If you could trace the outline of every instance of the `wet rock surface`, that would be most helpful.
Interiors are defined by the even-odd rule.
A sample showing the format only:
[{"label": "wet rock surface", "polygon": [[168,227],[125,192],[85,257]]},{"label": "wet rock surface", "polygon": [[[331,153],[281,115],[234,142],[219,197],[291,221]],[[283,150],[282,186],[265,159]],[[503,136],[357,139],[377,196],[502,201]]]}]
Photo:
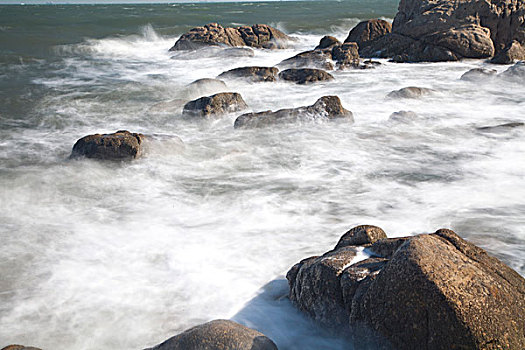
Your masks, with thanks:
[{"label": "wet rock surface", "polygon": [[368,43],[373,41],[391,32],[392,30],[392,25],[388,22],[384,20],[378,19],[372,19],[370,20],[362,21],[355,27],[350,31],[348,36],[345,40],[345,43],[351,42],[355,42],[359,48],[366,47]]},{"label": "wet rock surface", "polygon": [[492,126],[488,126],[478,127],[477,130],[484,132],[502,132],[510,130],[516,128],[523,128],[525,125],[525,123],[521,122],[508,122],[510,123],[506,123]]},{"label": "wet rock surface", "polygon": [[239,350],[278,350],[273,341],[261,333],[232,321],[226,320],[215,320],[204,324],[193,327],[179,334],[154,347],[146,350],[221,350],[232,349]]},{"label": "wet rock surface", "polygon": [[240,94],[232,92],[223,92],[225,93],[220,93],[210,96],[205,96],[189,102],[184,105],[183,112],[183,116],[190,117],[204,117],[219,116],[230,113],[241,111],[248,108],[248,107]]},{"label": "wet rock surface", "polygon": [[217,45],[236,47],[242,47],[244,46],[257,48],[276,49],[286,48],[291,38],[277,29],[264,24],[256,24],[252,26],[245,26],[225,28],[217,23],[211,23],[204,26],[194,28],[180,37],[169,51],[186,50],[194,50],[203,47]]},{"label": "wet rock surface", "polygon": [[266,111],[254,113],[247,113],[240,116],[235,120],[234,128],[255,128],[281,124],[312,120],[320,118],[330,120],[341,119],[349,122],[353,122],[353,117],[352,113],[343,107],[340,100],[337,96],[324,96],[319,99],[311,106],[286,109],[282,109],[277,111]]},{"label": "wet rock surface", "polygon": [[[320,323],[353,338],[354,345],[361,349],[419,349],[423,343],[427,349],[516,349],[525,347],[525,280],[516,272],[497,259],[488,255],[484,250],[464,240],[451,230],[441,229],[434,233],[398,238],[385,238],[382,230],[373,226],[361,226],[351,230],[340,239],[345,242],[321,257],[307,258],[292,267],[287,275],[290,287],[290,298],[295,305]],[[359,245],[351,245],[357,242],[364,242]]]},{"label": "wet rock surface", "polygon": [[493,69],[479,68],[475,68],[468,71],[461,76],[460,80],[471,81],[476,82],[486,80],[489,78],[494,77],[497,73],[497,71]]},{"label": "wet rock surface", "polygon": [[251,67],[242,67],[236,68],[222,73],[217,77],[222,78],[243,78],[248,79],[255,82],[272,82],[276,80],[279,69],[275,67],[260,67],[255,66]]},{"label": "wet rock surface", "polygon": [[75,158],[83,157],[104,160],[126,160],[138,158],[143,154],[143,143],[145,139],[144,135],[137,133],[132,133],[125,130],[121,130],[111,134],[95,134],[86,136],[78,140],[73,147],[70,157]]},{"label": "wet rock surface", "polygon": [[294,82],[298,84],[306,84],[318,82],[323,81],[327,81],[334,80],[334,77],[330,74],[323,70],[317,69],[308,68],[292,69],[294,68],[282,71],[279,75],[279,78],[283,80]]},{"label": "wet rock surface", "polygon": [[403,111],[405,110],[401,111],[395,112],[390,115],[388,120],[393,122],[404,123],[406,124],[411,123],[417,120],[418,118],[418,114],[412,111]]},{"label": "wet rock surface", "polygon": [[387,98],[392,99],[415,99],[432,94],[434,90],[428,88],[416,87],[406,87],[401,89],[390,92],[387,96]]}]

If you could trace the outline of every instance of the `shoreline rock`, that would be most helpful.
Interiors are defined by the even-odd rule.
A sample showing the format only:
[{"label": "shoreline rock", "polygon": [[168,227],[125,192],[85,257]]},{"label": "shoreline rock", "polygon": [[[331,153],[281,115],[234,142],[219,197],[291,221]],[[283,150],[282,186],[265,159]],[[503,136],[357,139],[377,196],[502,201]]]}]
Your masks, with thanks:
[{"label": "shoreline rock", "polygon": [[525,347],[525,280],[516,272],[497,259],[488,255],[484,250],[464,240],[451,230],[441,229],[432,234],[386,239],[380,228],[367,225],[354,228],[344,235],[334,250],[330,251],[319,257],[306,258],[292,267],[287,275],[290,287],[290,298],[297,307],[311,316],[319,323],[352,338],[355,346],[360,349],[389,349],[393,348],[418,349],[423,344],[429,349],[516,349]]},{"label": "shoreline rock", "polygon": [[70,158],[78,158],[82,157],[91,158],[102,160],[129,160],[139,158],[143,153],[143,143],[145,139],[145,135],[138,133],[132,133],[126,130],[120,130],[111,134],[95,134],[86,136],[80,139],[74,144]]},{"label": "shoreline rock", "polygon": [[191,328],[173,337],[154,347],[144,350],[220,350],[224,349],[247,350],[278,350],[274,342],[262,333],[229,320],[214,320]]},{"label": "shoreline rock", "polygon": [[189,102],[184,105],[183,110],[183,116],[188,117],[204,117],[219,116],[234,112],[238,112],[248,108],[247,105],[239,93],[231,92],[222,92],[209,96],[205,96]]},{"label": "shoreline rock", "polygon": [[324,81],[329,81],[334,80],[334,77],[326,71],[320,69],[306,68],[291,68],[283,71],[279,73],[279,79],[293,82],[299,84],[307,84]]},{"label": "shoreline rock", "polygon": [[279,69],[275,67],[268,67],[252,66],[247,67],[241,67],[232,69],[224,72],[219,75],[218,78],[243,78],[248,79],[255,82],[272,82],[276,80]]}]

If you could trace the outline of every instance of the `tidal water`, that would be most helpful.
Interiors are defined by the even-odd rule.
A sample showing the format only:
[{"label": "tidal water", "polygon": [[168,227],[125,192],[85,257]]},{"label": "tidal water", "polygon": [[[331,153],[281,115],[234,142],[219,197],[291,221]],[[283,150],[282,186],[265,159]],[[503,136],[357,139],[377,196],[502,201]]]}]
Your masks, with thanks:
[{"label": "tidal water", "polygon": [[[361,223],[380,226],[392,237],[450,228],[525,275],[525,128],[482,131],[478,127],[525,121],[525,83],[497,77],[474,83],[458,79],[471,68],[485,67],[503,72],[510,66],[493,66],[476,59],[453,63],[397,64],[383,60],[376,69],[334,71],[335,81],[305,86],[281,82],[252,84],[241,81],[226,81],[229,91],[239,92],[253,111],[312,105],[321,95],[339,95],[344,106],[354,113],[355,124],[314,121],[258,130],[233,130],[235,115],[199,122],[181,119],[181,104],[206,92],[189,89],[186,85],[197,79],[215,77],[225,70],[248,65],[272,66],[299,52],[313,48],[324,34],[344,40],[350,29],[362,19],[395,17],[397,0],[350,0],[299,2],[136,5],[0,6],[0,347],[17,342],[53,350],[140,349],[157,344],[191,326],[218,318],[230,318],[266,333],[282,349],[349,349],[348,344],[322,331],[289,304],[284,276],[290,267],[303,258],[330,250],[346,230]],[[211,22],[229,25],[268,23],[299,39],[294,48],[277,51],[255,50],[254,57],[217,57],[201,54],[175,54],[167,51],[188,28]],[[88,134],[112,132],[123,129],[152,136],[145,157],[132,162],[112,163],[67,159],[76,140]],[[388,93],[409,85],[435,89],[434,93],[418,100],[385,99]],[[402,110],[415,111],[419,118],[409,123],[390,121],[389,114]]]}]

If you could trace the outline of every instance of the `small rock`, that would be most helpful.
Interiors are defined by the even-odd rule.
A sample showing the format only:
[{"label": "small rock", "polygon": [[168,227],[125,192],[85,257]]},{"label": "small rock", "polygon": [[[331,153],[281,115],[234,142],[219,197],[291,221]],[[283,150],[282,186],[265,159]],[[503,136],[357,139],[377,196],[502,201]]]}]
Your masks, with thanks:
[{"label": "small rock", "polygon": [[248,107],[240,94],[231,92],[223,92],[210,96],[206,96],[189,102],[184,105],[183,112],[183,116],[193,116],[208,117],[213,115],[218,116],[247,109]]},{"label": "small rock", "polygon": [[10,345],[0,350],[41,350],[41,349],[33,347],[28,347],[21,345]]},{"label": "small rock", "polygon": [[339,41],[339,40],[332,36],[324,36],[320,41],[319,45],[317,47],[316,46],[314,50],[319,50],[324,49],[331,48],[334,46],[339,46],[343,44]]},{"label": "small rock", "polygon": [[272,82],[276,80],[276,77],[279,71],[279,69],[275,67],[240,67],[224,72],[219,75],[219,78],[247,78],[255,82]]},{"label": "small rock", "polygon": [[499,75],[500,78],[504,78],[508,80],[516,81],[517,82],[521,82],[525,81],[525,61],[521,62],[519,62],[510,67],[505,71]]},{"label": "small rock", "polygon": [[414,87],[406,87],[399,90],[394,91],[390,92],[387,96],[387,98],[398,99],[404,98],[409,99],[414,99],[422,97],[430,94],[434,92],[434,90],[428,88]]},{"label": "small rock", "polygon": [[476,82],[485,80],[488,78],[493,77],[496,75],[497,71],[493,69],[478,68],[474,68],[464,73],[459,80],[472,81]]},{"label": "small rock", "polygon": [[229,320],[215,320],[204,324],[193,327],[175,336],[152,348],[145,350],[277,350],[275,343],[263,334],[259,332]]},{"label": "small rock", "polygon": [[225,82],[221,80],[217,79],[209,78],[202,78],[204,79],[199,79],[187,85],[185,89],[182,91],[182,95],[188,99],[194,99],[197,97],[205,96],[218,93],[219,92],[225,92],[228,88]]},{"label": "small rock", "polygon": [[86,136],[78,140],[73,147],[73,149],[70,157],[73,158],[84,157],[105,160],[121,160],[134,159],[140,157],[143,152],[144,135],[137,133],[131,133],[125,130],[121,130],[111,134],[97,134]]},{"label": "small rock", "polygon": [[325,71],[318,69],[307,68],[295,69],[291,68],[283,71],[279,74],[279,78],[283,80],[290,81],[294,82],[298,84],[303,84],[312,83],[320,81],[327,81],[334,80],[333,76]]},{"label": "small rock", "polygon": [[269,111],[243,114],[236,119],[234,124],[234,128],[251,128],[264,127],[279,124],[284,124],[288,123],[308,120],[318,118],[324,118],[328,120],[343,119],[353,123],[353,118],[352,113],[343,107],[340,100],[337,96],[324,96],[319,99],[312,106],[286,109],[282,109],[275,112]]},{"label": "small rock", "polygon": [[411,111],[406,111],[402,110],[404,111],[400,111],[392,113],[389,117],[389,121],[404,123],[411,123],[418,119],[418,116],[415,112]]},{"label": "small rock", "polygon": [[375,226],[369,225],[361,225],[351,229],[342,236],[334,249],[338,250],[337,249],[348,246],[364,245],[373,243],[379,240],[387,237],[384,231],[380,228]]},{"label": "small rock", "polygon": [[332,49],[328,49],[318,50],[313,50],[300,53],[279,63],[278,66],[282,68],[314,68],[326,70],[334,70],[334,65],[332,62]]},{"label": "small rock", "polygon": [[485,132],[500,132],[519,127],[521,127],[525,126],[525,123],[521,122],[511,122],[507,123],[493,126],[490,126],[478,127],[477,130]]},{"label": "small rock", "polygon": [[351,68],[355,68],[359,67],[359,58],[358,47],[356,43],[350,42],[338,46],[334,46],[332,50],[332,59],[337,62],[337,65],[339,69]]}]

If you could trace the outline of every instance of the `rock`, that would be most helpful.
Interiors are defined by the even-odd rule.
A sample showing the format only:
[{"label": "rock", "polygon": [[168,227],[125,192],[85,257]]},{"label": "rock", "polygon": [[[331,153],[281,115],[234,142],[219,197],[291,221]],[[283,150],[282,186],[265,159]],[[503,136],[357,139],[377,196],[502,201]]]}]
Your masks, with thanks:
[{"label": "rock", "polygon": [[339,46],[343,44],[336,38],[332,36],[324,36],[320,41],[319,45],[317,47],[316,46],[314,50],[319,50],[331,48],[334,46]]},{"label": "rock", "polygon": [[197,97],[223,92],[228,89],[227,84],[223,81],[218,79],[206,78],[202,78],[204,79],[199,79],[187,85],[183,92],[184,97],[188,98],[193,99]]},{"label": "rock", "polygon": [[372,19],[370,20],[362,21],[355,27],[351,30],[348,36],[345,40],[345,43],[351,42],[355,42],[360,48],[365,47],[368,43],[373,41],[391,32],[392,30],[392,25],[388,22],[384,20],[378,19]]},{"label": "rock", "polygon": [[[441,229],[432,234],[422,234],[414,236],[388,239],[382,238],[383,234],[362,241],[364,245],[344,245],[319,257],[308,258],[295,265],[287,275],[290,287],[290,298],[295,305],[322,324],[331,327],[342,335],[353,337],[355,347],[361,349],[419,349],[423,345],[427,349],[525,349],[525,279],[497,259],[488,255],[484,250],[463,240],[451,230]],[[356,237],[370,237],[363,233],[363,227],[357,227],[345,234],[348,243],[353,244],[361,240],[351,241]],[[374,255],[363,259],[355,258],[362,251]]]},{"label": "rock", "polygon": [[334,249],[336,250],[343,247],[348,246],[362,245],[374,243],[380,239],[386,238],[385,232],[380,228],[375,226],[369,225],[361,225],[351,229],[342,236]]},{"label": "rock", "polygon": [[351,43],[345,43],[342,45],[334,46],[332,50],[332,59],[337,62],[338,69],[343,69],[352,67],[355,68],[359,67],[359,58],[358,47],[356,43],[349,42]]},{"label": "rock", "polygon": [[478,127],[477,130],[485,132],[498,132],[505,131],[507,130],[525,126],[525,123],[521,122],[508,122],[510,123],[499,124],[501,125],[490,126]]},{"label": "rock", "polygon": [[241,111],[248,108],[248,107],[240,94],[231,92],[224,92],[209,96],[205,96],[189,102],[184,105],[183,112],[183,116],[193,116],[208,117],[213,115],[218,116],[230,113]]},{"label": "rock", "polygon": [[225,28],[216,23],[211,23],[201,27],[197,27],[182,35],[177,41],[170,51],[183,50],[193,50],[212,45],[219,45],[235,47],[241,47],[245,46],[257,48],[276,49],[287,48],[287,42],[292,39],[280,31],[265,24],[256,24],[252,26],[243,26],[232,28]]},{"label": "rock", "polygon": [[148,350],[225,350],[229,349],[236,350],[277,350],[275,343],[263,334],[259,332],[229,320],[215,320],[204,324],[196,326],[185,331]]},{"label": "rock", "polygon": [[323,49],[321,50],[313,50],[300,53],[279,63],[278,66],[282,68],[314,68],[326,70],[334,70],[334,65],[332,61],[332,49]]},{"label": "rock", "polygon": [[404,123],[411,123],[418,119],[418,114],[412,111],[406,111],[402,110],[402,111],[395,112],[390,115],[388,120],[390,121]]},{"label": "rock", "polygon": [[515,81],[521,83],[525,80],[525,62],[518,62],[499,75],[500,78],[503,78],[509,80]]},{"label": "rock", "polygon": [[430,94],[434,92],[434,90],[428,88],[414,87],[406,87],[399,90],[394,91],[390,92],[387,96],[387,98],[398,99],[405,98],[414,99],[422,97]]},{"label": "rock", "polygon": [[497,72],[496,70],[492,69],[479,68],[475,68],[468,71],[461,76],[460,80],[470,81],[477,82],[485,80],[491,77],[494,77]]},{"label": "rock", "polygon": [[234,128],[251,128],[264,127],[279,124],[285,124],[294,122],[305,121],[318,118],[322,118],[328,120],[343,119],[353,123],[353,117],[352,113],[343,107],[340,100],[337,96],[324,96],[319,99],[312,105],[307,107],[303,107],[286,109],[282,109],[275,112],[269,111],[243,114],[236,119],[234,123]]},{"label": "rock", "polygon": [[501,51],[495,56],[493,58],[490,62],[494,64],[509,64],[513,63],[517,60],[525,60],[525,45],[520,43],[517,41],[513,41],[510,45]]},{"label": "rock", "polygon": [[28,347],[21,345],[10,345],[1,349],[2,350],[41,350],[41,349],[33,347]]},{"label": "rock", "polygon": [[318,69],[305,68],[297,69],[292,69],[283,70],[279,75],[279,78],[283,80],[290,81],[294,82],[298,84],[303,84],[312,83],[320,81],[327,81],[334,80],[333,76],[325,71]]},{"label": "rock", "polygon": [[223,49],[219,51],[217,56],[222,57],[254,57],[255,54],[253,49],[251,49],[247,47],[235,47],[233,48],[229,48]]},{"label": "rock", "polygon": [[73,147],[70,157],[75,158],[82,157],[99,159],[104,160],[121,160],[134,159],[140,157],[143,152],[144,135],[137,133],[132,133],[125,130],[121,130],[111,134],[97,134],[86,136],[78,140]]},{"label": "rock", "polygon": [[219,75],[219,78],[247,78],[253,81],[258,82],[272,82],[276,80],[276,77],[279,71],[279,69],[275,67],[240,67],[224,72]]},{"label": "rock", "polygon": [[254,57],[255,54],[253,49],[246,47],[213,46],[203,46],[193,50],[182,50],[172,51],[171,59],[184,60],[192,60],[206,58],[224,58],[247,57]]}]

